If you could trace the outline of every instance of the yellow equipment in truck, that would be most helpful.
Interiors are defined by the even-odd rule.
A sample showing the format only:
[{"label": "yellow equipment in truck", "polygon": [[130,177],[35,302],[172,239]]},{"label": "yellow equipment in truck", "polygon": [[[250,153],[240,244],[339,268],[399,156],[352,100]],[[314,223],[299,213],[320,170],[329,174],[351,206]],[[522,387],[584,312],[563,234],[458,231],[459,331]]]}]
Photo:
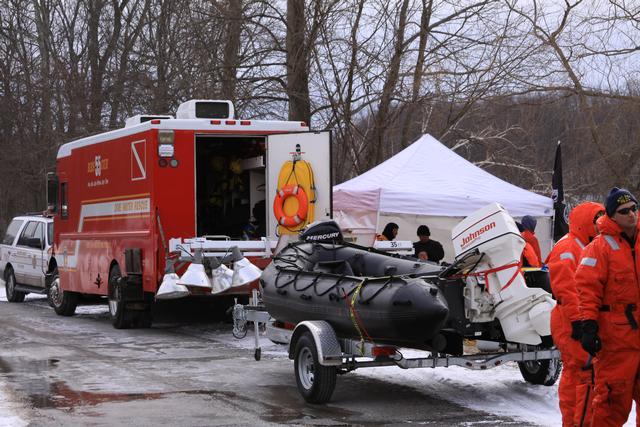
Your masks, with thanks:
[{"label": "yellow equipment in truck", "polygon": [[273,205],[273,211],[278,223],[278,235],[287,234],[296,234],[308,224],[313,222],[315,214],[314,210],[316,199],[316,190],[313,172],[310,163],[300,158],[299,147],[295,147],[297,151],[293,156],[292,160],[286,161],[280,169],[276,194]]}]

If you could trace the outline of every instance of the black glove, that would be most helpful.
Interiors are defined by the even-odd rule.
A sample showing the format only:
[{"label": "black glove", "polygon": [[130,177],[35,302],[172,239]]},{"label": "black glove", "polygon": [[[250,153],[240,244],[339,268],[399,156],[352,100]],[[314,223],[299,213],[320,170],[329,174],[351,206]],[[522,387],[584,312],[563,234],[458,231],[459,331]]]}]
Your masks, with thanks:
[{"label": "black glove", "polygon": [[594,320],[584,320],[582,323],[582,335],[581,342],[583,349],[587,352],[592,356],[595,356],[596,354],[602,347],[600,339],[597,333],[598,331],[598,323]]},{"label": "black glove", "polygon": [[581,341],[583,334],[582,325],[582,321],[574,321],[572,322],[571,323],[572,329],[571,338],[577,341]]}]

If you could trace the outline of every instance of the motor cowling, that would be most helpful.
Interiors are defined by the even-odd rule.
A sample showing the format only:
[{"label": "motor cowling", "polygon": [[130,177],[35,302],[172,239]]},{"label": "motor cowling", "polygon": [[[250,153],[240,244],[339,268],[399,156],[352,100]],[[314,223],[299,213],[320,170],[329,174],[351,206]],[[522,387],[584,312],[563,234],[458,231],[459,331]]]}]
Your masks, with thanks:
[{"label": "motor cowling", "polygon": [[330,243],[343,243],[344,241],[343,235],[339,226],[336,222],[332,220],[320,221],[312,223],[303,230],[300,235],[300,240],[307,242]]}]

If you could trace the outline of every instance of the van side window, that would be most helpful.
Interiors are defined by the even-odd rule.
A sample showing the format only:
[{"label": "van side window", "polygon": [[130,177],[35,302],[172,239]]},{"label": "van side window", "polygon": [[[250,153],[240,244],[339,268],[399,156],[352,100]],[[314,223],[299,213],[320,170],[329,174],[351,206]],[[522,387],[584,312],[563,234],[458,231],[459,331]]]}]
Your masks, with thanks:
[{"label": "van side window", "polygon": [[68,201],[67,188],[68,184],[69,183],[65,182],[61,184],[60,189],[61,195],[60,199],[61,207],[60,213],[62,219],[67,219],[68,217]]},{"label": "van side window", "polygon": [[3,240],[2,239],[2,244],[11,245],[12,245],[18,232],[20,228],[23,223],[23,220],[13,220],[9,225]]},{"label": "van side window", "polygon": [[53,222],[49,222],[47,225],[47,244],[52,245],[53,243],[54,237],[54,233]]},{"label": "van side window", "polygon": [[17,243],[18,246],[28,246],[28,239],[32,237],[34,237],[34,233],[39,223],[35,221],[30,221],[24,228],[21,234]]},{"label": "van side window", "polygon": [[43,249],[42,245],[43,245],[45,237],[44,236],[44,226],[42,222],[37,222],[37,227],[32,237],[37,238],[39,238],[41,242],[41,248],[39,249]]}]

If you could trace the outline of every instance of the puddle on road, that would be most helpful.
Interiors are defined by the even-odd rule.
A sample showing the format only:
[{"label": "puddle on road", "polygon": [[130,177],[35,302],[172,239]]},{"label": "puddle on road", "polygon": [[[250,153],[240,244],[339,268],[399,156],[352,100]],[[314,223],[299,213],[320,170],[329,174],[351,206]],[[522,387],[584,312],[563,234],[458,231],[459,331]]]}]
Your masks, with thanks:
[{"label": "puddle on road", "polygon": [[279,403],[278,405],[263,404],[265,407],[265,412],[259,416],[265,421],[282,424],[294,421],[304,423],[311,423],[315,420],[324,419],[334,420],[339,419],[346,420],[360,413],[333,406],[327,405],[308,406],[304,403],[296,388],[282,385],[283,386],[268,386],[265,391],[269,397],[268,401],[275,401]]},{"label": "puddle on road", "polygon": [[124,402],[128,401],[157,399],[163,396],[163,393],[103,393],[72,390],[65,382],[59,381],[51,382],[48,372],[57,367],[59,359],[36,360],[25,358],[0,358],[0,376],[6,377],[14,389],[27,398],[31,407],[40,409],[55,408],[65,408],[71,410],[75,407],[86,406],[93,406],[108,402]]},{"label": "puddle on road", "polygon": [[[55,381],[55,371],[60,359],[37,360],[26,358],[14,357],[16,358],[0,358],[0,377],[5,377],[12,388],[22,396],[26,397],[29,406],[36,409],[56,409],[74,412],[75,408],[96,406],[105,403],[160,399],[168,395],[183,394],[209,396],[214,399],[226,400],[230,404],[244,406],[243,402],[251,399],[235,392],[219,390],[179,390],[168,392],[136,393],[118,393],[83,391],[73,390],[65,381]],[[312,425],[315,421],[338,420],[346,420],[359,413],[332,406],[310,406],[303,403],[295,388],[287,386],[268,386],[264,391],[268,398],[261,401],[253,401],[259,405],[255,415],[267,422],[282,424],[294,422]],[[264,400],[275,403],[266,403]]]},{"label": "puddle on road", "polygon": [[48,392],[44,394],[31,394],[29,397],[33,407],[40,409],[55,408],[60,409],[66,408],[71,409],[83,406],[95,406],[103,403],[118,402],[125,402],[139,400],[152,400],[162,398],[165,393],[106,393],[82,391],[78,391],[71,389],[65,382],[55,382],[50,385]]},{"label": "puddle on road", "polygon": [[22,358],[5,359],[0,357],[0,374],[11,374],[17,372],[33,372],[40,373],[48,370],[56,366],[60,359],[37,360]]}]

